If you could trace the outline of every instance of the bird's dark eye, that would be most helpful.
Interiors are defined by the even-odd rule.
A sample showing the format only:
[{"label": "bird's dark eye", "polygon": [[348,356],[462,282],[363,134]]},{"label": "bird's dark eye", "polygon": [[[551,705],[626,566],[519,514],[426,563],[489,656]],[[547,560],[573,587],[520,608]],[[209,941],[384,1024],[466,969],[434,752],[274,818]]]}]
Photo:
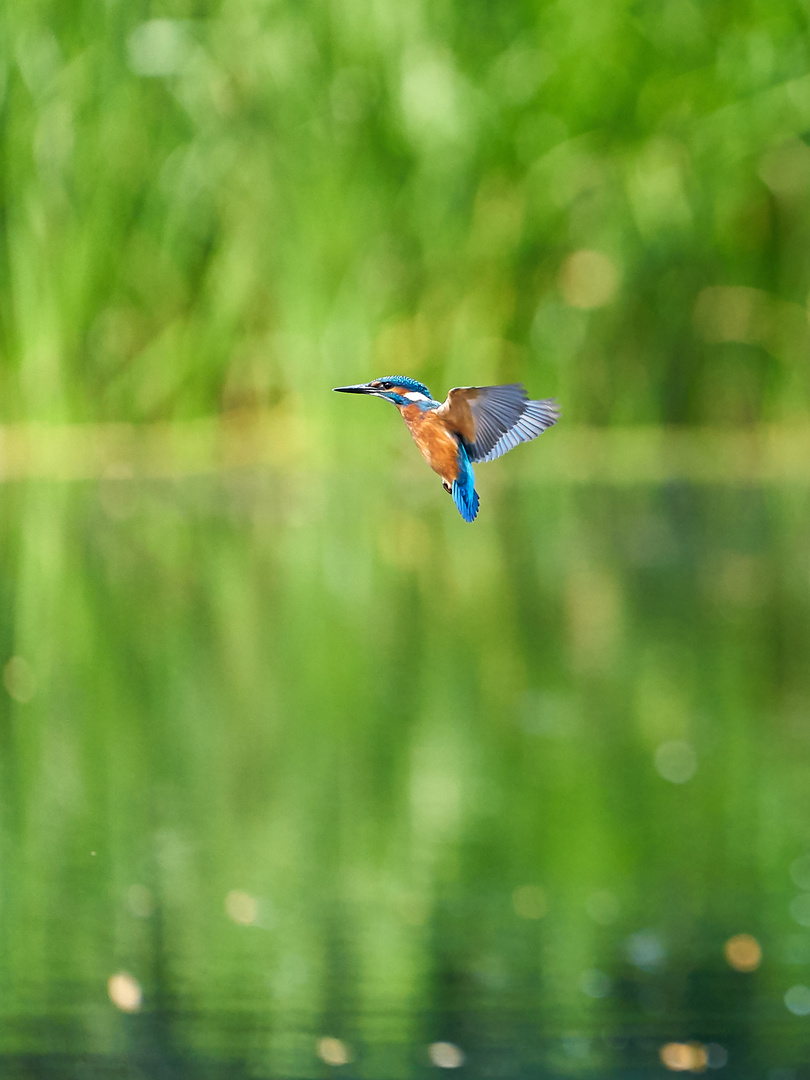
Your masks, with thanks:
[{"label": "bird's dark eye", "polygon": [[388,390],[392,389],[393,385],[391,382],[385,381],[380,384],[382,388]]}]

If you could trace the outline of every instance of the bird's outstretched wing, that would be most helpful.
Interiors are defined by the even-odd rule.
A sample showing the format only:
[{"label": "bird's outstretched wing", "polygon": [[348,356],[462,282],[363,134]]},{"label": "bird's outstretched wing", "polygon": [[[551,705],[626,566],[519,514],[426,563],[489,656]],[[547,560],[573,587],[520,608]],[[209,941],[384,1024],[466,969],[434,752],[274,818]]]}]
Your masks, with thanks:
[{"label": "bird's outstretched wing", "polygon": [[446,400],[436,412],[461,438],[471,462],[491,461],[523,442],[532,440],[557,421],[560,414],[555,399],[530,400],[522,383],[486,387],[462,387],[451,389]]}]

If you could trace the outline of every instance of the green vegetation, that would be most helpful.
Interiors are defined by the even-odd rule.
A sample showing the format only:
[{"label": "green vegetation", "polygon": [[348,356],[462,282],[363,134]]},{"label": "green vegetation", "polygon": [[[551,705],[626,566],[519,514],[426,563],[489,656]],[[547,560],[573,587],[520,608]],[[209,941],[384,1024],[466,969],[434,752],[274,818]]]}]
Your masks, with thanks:
[{"label": "green vegetation", "polygon": [[[466,1076],[663,1076],[662,1049],[742,1076],[792,1080],[805,1065],[810,993],[810,837],[806,812],[808,673],[807,386],[810,195],[808,12],[801,3],[423,3],[226,0],[216,5],[30,0],[0,12],[0,1073],[16,1077],[421,1077],[466,1055]],[[533,394],[561,398],[564,424],[480,474],[481,518],[464,527],[388,405],[332,396],[329,387],[391,372],[414,374],[439,394],[452,385],[522,379]],[[723,949],[738,933],[754,935],[738,954]]]},{"label": "green vegetation", "polygon": [[323,397],[326,386],[395,369],[415,374],[442,390],[453,384],[523,378],[537,394],[559,393],[569,419],[592,423],[736,423],[803,416],[807,390],[806,263],[810,153],[800,137],[810,125],[807,10],[797,2],[702,5],[686,0],[593,7],[574,0],[545,4],[407,4],[343,0],[332,5],[251,2],[142,4],[78,2],[13,4],[3,13],[2,160],[4,243],[0,257],[0,399],[3,419],[146,420],[189,417],[258,406],[315,414],[324,439],[345,413]]}]

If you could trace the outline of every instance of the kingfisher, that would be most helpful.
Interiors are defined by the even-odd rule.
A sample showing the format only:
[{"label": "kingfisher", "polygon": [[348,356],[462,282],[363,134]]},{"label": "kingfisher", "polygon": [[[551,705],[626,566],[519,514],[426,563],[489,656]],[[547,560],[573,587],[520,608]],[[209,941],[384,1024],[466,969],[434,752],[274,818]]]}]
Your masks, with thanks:
[{"label": "kingfisher", "polygon": [[443,403],[434,399],[426,386],[417,380],[404,376],[389,376],[366,383],[333,388],[337,392],[377,396],[392,402],[399,410],[419,450],[432,469],[440,476],[445,491],[451,494],[458,511],[467,523],[475,520],[479,507],[472,464],[494,460],[521,443],[530,441],[557,422],[560,414],[556,399],[530,400],[522,384],[453,388]]}]

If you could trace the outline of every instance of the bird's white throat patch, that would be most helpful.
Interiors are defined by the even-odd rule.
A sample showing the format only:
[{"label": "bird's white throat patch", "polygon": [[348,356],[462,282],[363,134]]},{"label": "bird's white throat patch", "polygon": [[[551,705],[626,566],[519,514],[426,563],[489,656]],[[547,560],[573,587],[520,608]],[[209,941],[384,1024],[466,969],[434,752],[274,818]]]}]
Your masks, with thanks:
[{"label": "bird's white throat patch", "polygon": [[403,396],[410,401],[414,402],[425,401],[430,400],[426,395],[420,392],[416,391],[409,391]]}]

